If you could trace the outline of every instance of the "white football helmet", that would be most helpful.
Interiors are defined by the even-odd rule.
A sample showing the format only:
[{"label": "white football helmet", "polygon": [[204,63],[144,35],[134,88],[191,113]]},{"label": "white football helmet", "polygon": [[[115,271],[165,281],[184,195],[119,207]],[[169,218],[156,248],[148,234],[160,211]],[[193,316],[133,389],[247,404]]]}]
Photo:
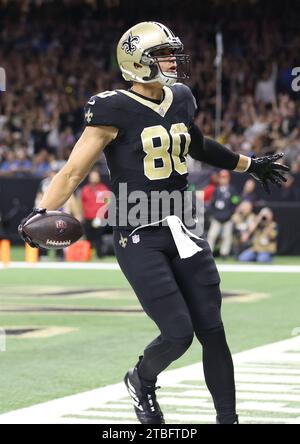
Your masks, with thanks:
[{"label": "white football helmet", "polygon": [[[143,83],[149,83],[158,82],[164,85],[171,86],[179,80],[185,79],[189,77],[189,71],[190,59],[188,55],[183,54],[183,45],[180,39],[174,35],[174,33],[164,25],[156,22],[142,22],[130,28],[121,38],[117,46],[117,58],[123,77],[127,81],[133,81]],[[158,61],[158,57],[160,61],[171,58],[176,64],[176,71],[172,72],[162,72]],[[171,51],[167,56],[165,52],[160,53],[160,50],[170,49]]]}]

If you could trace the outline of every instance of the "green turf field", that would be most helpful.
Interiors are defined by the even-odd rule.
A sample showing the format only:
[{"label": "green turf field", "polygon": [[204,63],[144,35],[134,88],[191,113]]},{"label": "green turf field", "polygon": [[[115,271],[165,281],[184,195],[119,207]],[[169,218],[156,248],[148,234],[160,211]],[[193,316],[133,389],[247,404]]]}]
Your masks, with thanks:
[{"label": "green turf field", "polygon": [[[296,265],[300,265],[300,256],[295,256],[291,257],[287,256],[276,256],[274,259],[274,264],[287,265],[292,264]],[[25,250],[23,246],[11,246],[11,257],[12,261],[25,261]],[[100,260],[96,257],[94,249],[92,251],[92,262],[110,262],[115,261],[115,256],[107,256]],[[217,258],[217,263],[232,263],[236,264],[237,262],[234,258],[229,258],[225,261],[221,260]],[[48,260],[56,260],[54,251],[48,251]]]},{"label": "green turf field", "polygon": [[[152,322],[141,312],[140,307],[126,280],[119,271],[83,270],[37,270],[8,269],[0,271],[1,287],[0,328],[43,328],[38,334],[53,332],[58,334],[43,337],[7,336],[6,352],[0,352],[0,413],[122,381],[125,370],[136,362],[137,356],[142,353],[143,347],[159,333]],[[225,298],[223,306],[223,316],[227,331],[228,340],[233,353],[291,337],[292,330],[300,326],[299,310],[300,306],[298,291],[300,280],[299,274],[269,273],[222,273],[222,288],[224,292],[239,291],[243,296],[236,298]],[[176,368],[197,362],[200,358],[200,347],[195,339],[190,350],[170,367]],[[61,328],[70,330],[52,330]],[[256,296],[249,298],[254,292]]]}]

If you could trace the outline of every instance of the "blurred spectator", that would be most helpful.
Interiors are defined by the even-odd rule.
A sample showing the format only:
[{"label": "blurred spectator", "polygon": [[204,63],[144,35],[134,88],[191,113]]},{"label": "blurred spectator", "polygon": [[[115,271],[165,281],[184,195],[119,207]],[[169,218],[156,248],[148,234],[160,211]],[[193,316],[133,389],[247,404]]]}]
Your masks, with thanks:
[{"label": "blurred spectator", "polygon": [[[40,177],[47,175],[50,158],[66,159],[83,128],[83,106],[92,94],[111,89],[129,87],[123,81],[115,60],[115,45],[126,28],[154,13],[145,2],[132,9],[128,0],[113,1],[114,7],[108,7],[112,2],[64,0],[60,2],[26,1],[20,2],[0,2],[0,60],[7,73],[8,87],[6,92],[0,94],[0,175],[27,175],[26,168],[22,171],[13,170],[11,163],[18,149],[25,147],[26,157],[33,165],[32,173]],[[300,146],[300,94],[291,90],[292,68],[297,65],[299,49],[298,22],[300,3],[295,1],[292,8],[278,0],[263,0],[239,2],[227,2],[223,1],[199,2],[186,0],[184,11],[179,0],[161,0],[159,4],[161,21],[165,23],[181,37],[192,60],[192,76],[186,83],[191,87],[199,106],[195,121],[202,129],[205,135],[214,136],[216,73],[214,64],[215,54],[215,25],[221,23],[224,41],[223,74],[223,106],[220,141],[236,152],[257,156],[270,152],[284,151],[287,156],[285,161],[296,171]],[[210,168],[189,159],[189,170],[204,176]],[[288,194],[288,199],[296,199],[298,194],[293,191],[298,181],[294,180]],[[102,157],[99,167],[103,173],[106,168]],[[170,19],[170,8],[174,11]],[[65,17],[73,17],[70,22]]]},{"label": "blurred spectator", "polygon": [[14,151],[9,151],[9,150],[4,153],[3,160],[0,166],[0,175],[3,176],[9,176],[13,174],[14,172],[13,166],[16,158]]},{"label": "blurred spectator", "polygon": [[220,256],[225,258],[230,254],[232,245],[232,229],[233,227],[231,218],[239,199],[234,188],[230,183],[231,178],[230,173],[226,170],[221,170],[218,175],[217,178],[218,183],[214,192],[209,208],[211,216],[211,220],[207,236],[207,240],[213,252],[214,250],[216,241],[221,234]]},{"label": "blurred spectator", "polygon": [[210,178],[210,180],[209,184],[205,186],[203,190],[204,194],[203,193],[204,203],[205,205],[209,205],[210,204],[214,194],[216,188],[217,176],[214,174],[212,174]]},{"label": "blurred spectator", "polygon": [[105,218],[109,201],[110,192],[107,186],[101,182],[101,178],[100,174],[96,169],[90,172],[88,179],[88,184],[83,187],[81,193],[81,198],[83,211],[85,235],[95,248],[98,259],[103,256],[103,242],[102,237],[105,232],[105,227],[101,226],[101,221]]},{"label": "blurred spectator", "polygon": [[32,163],[27,157],[26,152],[24,148],[20,148],[16,151],[15,156],[15,160],[13,161],[11,166],[15,176],[20,177],[22,177],[27,175],[32,172],[31,171],[32,167]]},{"label": "blurred spectator", "polygon": [[239,254],[247,248],[251,246],[250,245],[248,234],[250,227],[252,227],[255,219],[255,215],[253,212],[253,206],[251,201],[245,200],[240,203],[236,209],[232,217],[233,227],[233,248],[234,256],[238,259]]},{"label": "blurred spectator", "polygon": [[257,103],[261,102],[264,104],[276,104],[276,90],[277,68],[277,64],[273,63],[271,70],[267,68],[264,72],[261,79],[257,83],[255,93],[255,98]]},{"label": "blurred spectator", "polygon": [[49,159],[49,155],[47,151],[48,150],[42,149],[34,158],[32,167],[33,173],[35,176],[42,177],[46,177],[49,173],[51,169],[50,166]]},{"label": "blurred spectator", "polygon": [[255,180],[251,178],[248,178],[245,183],[241,194],[241,198],[244,200],[250,201],[253,203],[256,197],[256,192],[255,194],[256,186],[257,185]]},{"label": "blurred spectator", "polygon": [[273,219],[273,214],[270,208],[264,207],[259,213],[250,227],[247,233],[244,233],[243,238],[244,242],[251,241],[251,247],[242,252],[239,256],[239,261],[246,262],[250,261],[265,262],[271,262],[274,254],[276,253],[277,246],[276,242],[277,234],[277,226]]}]

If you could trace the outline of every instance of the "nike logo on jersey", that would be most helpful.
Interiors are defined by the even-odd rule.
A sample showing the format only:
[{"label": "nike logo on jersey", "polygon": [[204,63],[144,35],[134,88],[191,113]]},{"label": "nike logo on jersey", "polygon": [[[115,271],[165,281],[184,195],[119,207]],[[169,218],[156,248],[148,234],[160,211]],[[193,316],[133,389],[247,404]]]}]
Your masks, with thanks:
[{"label": "nike logo on jersey", "polygon": [[91,100],[88,102],[88,104],[93,105],[95,104],[95,99]]}]

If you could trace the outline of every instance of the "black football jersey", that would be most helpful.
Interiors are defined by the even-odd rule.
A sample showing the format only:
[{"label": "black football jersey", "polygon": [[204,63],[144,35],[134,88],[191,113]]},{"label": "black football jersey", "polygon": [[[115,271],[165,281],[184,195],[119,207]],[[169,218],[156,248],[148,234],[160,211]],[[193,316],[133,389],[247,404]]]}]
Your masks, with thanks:
[{"label": "black football jersey", "polygon": [[119,131],[116,139],[105,148],[104,152],[110,173],[112,190],[118,199],[119,193],[119,184],[126,183],[128,194],[135,191],[144,191],[147,195],[152,191],[163,191],[184,190],[187,186],[187,170],[186,159],[191,139],[188,129],[192,122],[196,111],[196,102],[189,88],[185,85],[179,83],[171,87],[164,87],[164,99],[159,104],[126,90],[107,91],[91,97],[85,108],[85,122],[87,126],[94,126],[103,125],[116,127]]}]

